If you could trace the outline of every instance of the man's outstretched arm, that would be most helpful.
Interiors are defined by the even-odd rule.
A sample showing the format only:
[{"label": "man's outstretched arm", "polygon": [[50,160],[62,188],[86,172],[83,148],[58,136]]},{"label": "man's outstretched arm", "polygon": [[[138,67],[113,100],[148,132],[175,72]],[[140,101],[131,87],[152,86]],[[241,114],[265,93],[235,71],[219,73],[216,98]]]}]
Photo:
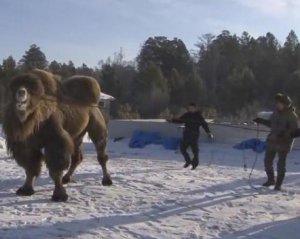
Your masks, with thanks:
[{"label": "man's outstretched arm", "polygon": [[268,127],[271,127],[271,122],[272,121],[261,118],[257,118],[253,120],[255,123],[264,125]]},{"label": "man's outstretched arm", "polygon": [[202,127],[205,131],[210,139],[213,139],[214,137],[210,130],[210,129],[207,122],[203,116],[202,115],[201,113],[200,118],[200,122]]},{"label": "man's outstretched arm", "polygon": [[185,114],[181,115],[181,116],[177,118],[167,119],[167,122],[178,124],[182,124],[186,123],[186,114]]}]

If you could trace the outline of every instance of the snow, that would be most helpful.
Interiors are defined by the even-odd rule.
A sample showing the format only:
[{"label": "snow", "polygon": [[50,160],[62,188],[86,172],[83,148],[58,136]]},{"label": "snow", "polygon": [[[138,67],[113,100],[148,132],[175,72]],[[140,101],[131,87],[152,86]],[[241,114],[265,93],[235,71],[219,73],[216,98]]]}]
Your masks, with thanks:
[{"label": "snow", "polygon": [[100,96],[100,100],[110,100],[111,101],[116,99],[112,96],[107,94],[106,94],[102,92],[101,92]]},{"label": "snow", "polygon": [[[75,173],[76,183],[69,184],[67,188],[70,198],[67,203],[54,203],[50,201],[53,185],[44,166],[42,176],[36,182],[36,194],[30,197],[17,197],[14,192],[24,181],[24,171],[6,154],[5,149],[0,149],[0,239],[71,238],[85,239],[104,238],[158,238],[162,239],[179,238],[193,239],[219,238],[226,239],[247,238],[266,239],[299,238],[300,208],[299,194],[300,190],[300,166],[299,151],[293,151],[289,156],[287,177],[284,185],[285,191],[276,193],[270,189],[252,189],[248,183],[248,176],[255,157],[253,152],[247,151],[245,155],[248,171],[244,171],[243,152],[232,149],[232,145],[213,144],[201,144],[201,164],[197,170],[184,169],[181,154],[166,150],[161,147],[151,145],[143,149],[128,149],[128,139],[116,142],[109,141],[108,151],[110,156],[109,167],[115,184],[109,188],[101,186],[101,173],[93,147],[87,138],[84,146],[86,158]],[[253,183],[258,187],[265,179],[262,159],[263,155],[259,155],[258,162],[253,173]]]}]

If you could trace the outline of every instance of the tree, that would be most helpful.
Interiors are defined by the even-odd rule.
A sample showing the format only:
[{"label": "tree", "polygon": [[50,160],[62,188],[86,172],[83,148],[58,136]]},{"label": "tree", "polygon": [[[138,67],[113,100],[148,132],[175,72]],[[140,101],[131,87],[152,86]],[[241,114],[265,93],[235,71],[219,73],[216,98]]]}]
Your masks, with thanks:
[{"label": "tree", "polygon": [[288,35],[284,44],[284,48],[290,49],[290,50],[294,52],[299,44],[299,42],[298,38],[296,34],[293,30],[291,30]]},{"label": "tree", "polygon": [[131,112],[135,118],[137,114],[136,109],[133,109],[134,104],[135,100],[135,93],[133,90],[133,83],[137,76],[137,72],[136,68],[132,63],[124,61],[124,56],[121,48],[120,52],[114,54],[113,61],[109,58],[105,61],[99,61],[100,68],[97,68],[94,73],[95,77],[99,78],[100,84],[103,91],[117,98],[117,101],[113,103],[112,112],[112,117],[124,117],[123,111],[129,110],[127,113]]},{"label": "tree", "polygon": [[0,70],[0,81],[1,85],[7,86],[6,85],[8,80],[14,75],[18,72],[18,71],[16,67],[16,62],[12,56],[9,56],[9,57],[3,60]]},{"label": "tree", "polygon": [[9,58],[3,60],[2,65],[2,70],[5,71],[14,71],[16,68],[16,62],[12,56],[7,57]]},{"label": "tree", "polygon": [[185,87],[186,79],[182,78],[184,77],[180,75],[177,70],[173,68],[171,72],[171,74],[168,81],[168,86],[170,93],[170,98],[171,108],[174,108],[174,110],[179,107],[184,105],[185,103]]},{"label": "tree", "polygon": [[6,90],[9,79],[13,77],[17,72],[16,66],[16,62],[12,56],[7,57],[9,58],[4,59],[0,68],[0,111],[0,119],[4,118],[3,117],[3,114],[2,116],[4,106],[6,103],[8,93],[7,90]]},{"label": "tree", "polygon": [[256,97],[263,105],[267,105],[276,93],[282,90],[283,86],[283,81],[285,77],[280,59],[279,51],[281,46],[275,36],[271,33],[267,33],[266,36],[259,37],[256,41],[255,56],[256,60],[251,68],[255,75],[256,81],[258,82],[256,90]]},{"label": "tree", "polygon": [[229,86],[231,90],[228,92],[228,96],[224,98],[224,101],[220,102],[225,112],[229,112],[236,113],[242,109],[243,107],[247,107],[248,105],[252,105],[255,99],[254,90],[256,88],[255,81],[255,77],[251,69],[246,66],[239,68],[235,68],[232,72],[228,77]]},{"label": "tree", "polygon": [[285,75],[289,75],[293,72],[296,71],[299,66],[300,60],[300,51],[298,38],[294,31],[292,30],[291,30],[285,41],[284,46],[280,49],[279,53],[280,55],[280,59],[284,72]]},{"label": "tree", "polygon": [[76,73],[82,75],[93,76],[94,72],[92,68],[90,68],[85,64],[83,62],[82,66],[76,69]]},{"label": "tree", "polygon": [[37,45],[33,44],[34,45],[31,45],[28,51],[26,51],[22,58],[19,62],[19,65],[22,70],[31,70],[35,68],[44,69],[47,67],[48,63],[45,55],[40,49]]},{"label": "tree", "polygon": [[133,88],[136,95],[136,102],[135,100],[136,107],[141,115],[146,118],[156,117],[162,112],[166,109],[169,103],[169,97],[168,84],[166,78],[164,77],[160,67],[153,63],[149,63],[147,67],[142,70],[139,74],[139,77],[135,80]]},{"label": "tree", "polygon": [[167,86],[170,97],[169,101],[171,110],[175,109],[182,106],[186,103],[185,86],[188,82],[188,77],[194,70],[194,63],[192,58],[183,41],[177,38],[171,39],[161,36],[148,38],[142,47],[140,53],[137,58],[137,62],[139,73],[143,79],[142,75],[146,72],[149,73],[149,69],[154,70],[154,65],[160,70],[164,79],[163,81],[167,81]]},{"label": "tree", "polygon": [[[49,64],[48,69],[52,72],[59,75],[64,79],[73,75],[78,74],[93,76],[101,83],[101,87],[104,92],[112,95],[118,99],[112,106],[114,116],[121,117],[132,114],[139,115],[143,117],[157,117],[168,114],[176,114],[178,109],[193,101],[200,102],[204,107],[216,112],[219,116],[246,115],[245,112],[253,112],[261,105],[270,108],[273,104],[273,95],[278,92],[284,92],[290,95],[295,102],[296,106],[300,106],[300,95],[297,91],[300,86],[300,44],[296,34],[292,29],[289,33],[284,44],[280,45],[275,36],[271,32],[255,38],[245,31],[240,37],[225,30],[218,35],[206,34],[201,36],[196,44],[198,54],[192,58],[183,41],[177,38],[171,39],[161,36],[148,38],[142,46],[135,62],[125,62],[122,49],[105,61],[99,61],[98,67],[91,68],[84,64],[76,68],[72,61],[65,63],[60,63],[54,60]],[[11,56],[4,60],[0,66],[0,82],[3,86],[14,74],[37,67],[44,69],[47,65],[46,57],[36,45],[32,45],[19,62],[19,68]]]},{"label": "tree", "polygon": [[52,61],[49,65],[49,69],[52,73],[57,74],[61,74],[61,70],[62,66],[61,64],[54,60],[55,61]]},{"label": "tree", "polygon": [[61,66],[61,71],[60,75],[64,78],[66,78],[72,76],[76,74],[76,67],[75,67],[73,62],[71,61],[69,61],[68,64],[64,63]]},{"label": "tree", "polygon": [[188,103],[194,102],[198,103],[202,106],[206,105],[205,104],[205,92],[204,85],[201,78],[198,73],[194,70],[193,71],[187,78],[186,83],[184,87],[185,93],[185,102],[184,100],[185,105],[190,104]]},{"label": "tree", "polygon": [[[204,36],[201,42],[196,45],[200,47],[199,52],[198,70],[199,70],[200,77],[203,81],[207,90],[207,94],[208,94],[206,98],[209,106],[220,106],[219,102],[223,101],[224,95],[228,89],[228,76],[234,68],[239,66],[243,64],[243,57],[241,48],[238,37],[235,35],[231,35],[229,31],[223,31],[219,36],[213,37],[209,35]],[[219,110],[224,110],[220,108]]]},{"label": "tree", "polygon": [[300,69],[297,70],[291,74],[291,76],[287,79],[286,83],[285,88],[286,93],[293,99],[295,105],[298,106],[300,105],[300,98],[299,94],[300,84]]},{"label": "tree", "polygon": [[[208,90],[209,88],[208,97],[213,101],[215,101],[215,98],[213,98],[216,94],[217,89],[218,73],[218,67],[220,63],[221,54],[217,46],[212,40],[214,38],[210,37],[207,41],[205,36],[200,40],[203,41],[195,45],[199,47],[199,49],[198,68],[200,76],[204,81],[207,88]],[[210,103],[214,104],[213,102]],[[205,41],[204,43],[202,42]]]},{"label": "tree", "polygon": [[147,68],[149,63],[153,63],[160,67],[164,77],[168,78],[170,76],[172,69],[176,69],[180,74],[187,74],[191,71],[192,65],[192,59],[183,41],[177,38],[170,40],[165,37],[156,37],[152,38],[148,38],[144,45],[143,45],[140,53],[137,58],[138,68],[141,71]]},{"label": "tree", "polygon": [[119,83],[115,78],[115,72],[113,67],[109,64],[103,64],[101,70],[101,78],[100,76],[101,81],[100,81],[102,89],[108,94],[113,95],[113,96],[118,98],[119,94]]},{"label": "tree", "polygon": [[202,55],[205,51],[209,50],[209,48],[213,42],[213,41],[215,38],[216,37],[212,34],[208,33],[209,34],[205,34],[200,37],[199,38],[199,42],[194,45],[200,49],[199,54]]}]

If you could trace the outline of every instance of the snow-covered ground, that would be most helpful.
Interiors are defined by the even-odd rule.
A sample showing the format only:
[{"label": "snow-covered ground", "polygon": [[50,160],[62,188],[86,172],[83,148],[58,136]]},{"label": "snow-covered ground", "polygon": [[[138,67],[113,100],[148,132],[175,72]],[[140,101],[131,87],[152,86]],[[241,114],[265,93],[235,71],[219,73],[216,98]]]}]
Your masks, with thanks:
[{"label": "snow-covered ground", "polygon": [[[201,164],[197,170],[182,169],[183,163],[180,154],[165,150],[159,146],[149,146],[144,149],[129,149],[127,139],[115,143],[110,141],[109,146],[110,161],[109,166],[115,185],[108,187],[101,186],[101,171],[96,159],[96,155],[89,141],[85,142],[85,159],[76,172],[75,176],[76,182],[66,186],[70,196],[68,203],[54,203],[50,201],[53,185],[49,178],[45,166],[41,177],[37,181],[36,194],[30,197],[16,197],[15,190],[23,183],[24,172],[15,162],[6,155],[5,149],[0,150],[0,239],[29,239],[80,238],[84,239],[101,238],[157,238],[161,239],[182,238],[190,239],[203,238],[221,238],[225,239],[244,238],[279,239],[298,239],[300,234],[300,151],[295,151],[290,154],[288,162],[288,173],[285,183],[285,191],[277,193],[270,189],[252,189],[248,184],[248,175],[255,157],[255,153],[249,152],[245,153],[248,170],[244,171],[243,152],[232,149],[232,145],[205,144],[201,145]],[[253,183],[258,186],[266,179],[263,170],[262,155],[260,155],[253,176]]]}]

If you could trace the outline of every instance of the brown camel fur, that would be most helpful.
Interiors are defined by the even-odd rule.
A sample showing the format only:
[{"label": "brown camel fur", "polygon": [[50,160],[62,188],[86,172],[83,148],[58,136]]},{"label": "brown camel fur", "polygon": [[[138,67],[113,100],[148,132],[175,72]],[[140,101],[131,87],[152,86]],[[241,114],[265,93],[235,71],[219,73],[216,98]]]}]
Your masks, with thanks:
[{"label": "brown camel fur", "polygon": [[[3,128],[6,138],[7,146],[9,151],[13,156],[18,164],[25,169],[26,177],[24,185],[17,190],[17,195],[26,196],[31,196],[34,192],[33,185],[35,178],[39,176],[41,170],[42,162],[45,161],[48,168],[50,176],[54,180],[55,186],[52,198],[53,201],[65,201],[69,198],[62,184],[70,182],[72,174],[82,160],[82,155],[81,146],[84,135],[87,133],[93,142],[97,152],[97,158],[103,170],[102,185],[111,185],[112,182],[106,166],[108,158],[106,154],[107,132],[105,121],[97,105],[100,94],[100,88],[98,83],[94,78],[83,76],[75,76],[63,81],[57,77],[50,73],[42,70],[34,70],[28,73],[19,75],[11,80],[9,88],[10,95],[9,102],[5,110]],[[68,170],[66,174],[63,177],[63,170]]]}]

